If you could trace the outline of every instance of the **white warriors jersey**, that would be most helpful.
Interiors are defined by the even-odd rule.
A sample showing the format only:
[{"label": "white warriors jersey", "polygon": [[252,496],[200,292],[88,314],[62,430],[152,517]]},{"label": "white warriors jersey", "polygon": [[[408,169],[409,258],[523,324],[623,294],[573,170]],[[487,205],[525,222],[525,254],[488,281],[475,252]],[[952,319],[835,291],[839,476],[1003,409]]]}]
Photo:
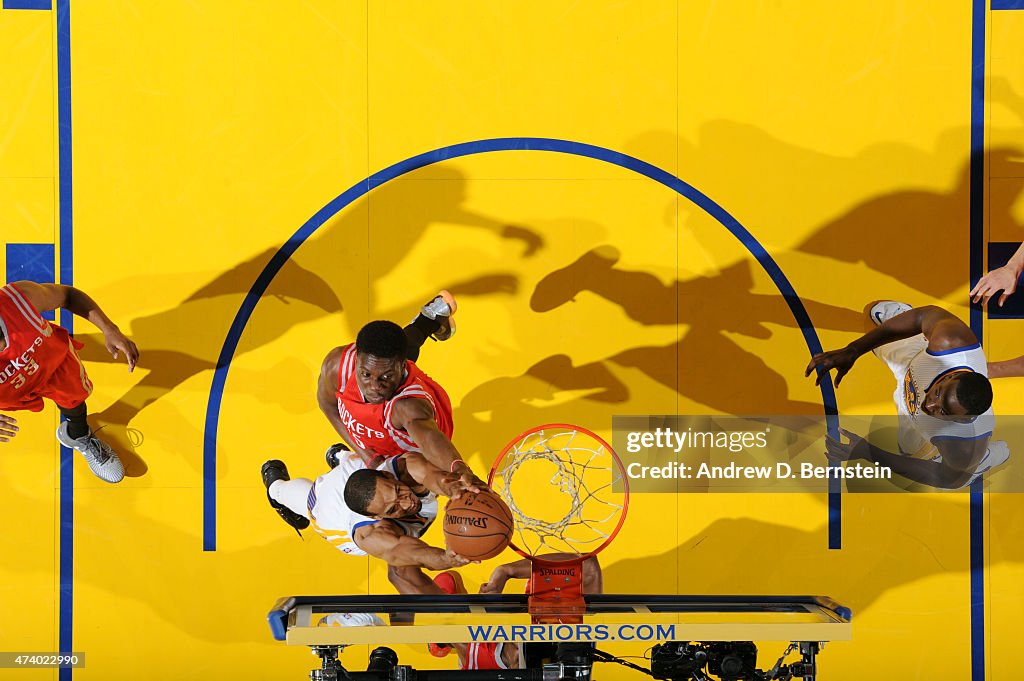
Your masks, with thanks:
[{"label": "white warriors jersey", "polygon": [[[349,478],[355,471],[365,468],[363,461],[354,452],[341,457],[338,466],[315,480],[307,498],[307,507],[312,527],[330,543],[346,554],[358,556],[368,555],[354,541],[355,532],[359,527],[383,521],[353,512],[344,501],[344,490]],[[405,534],[417,538],[423,535],[437,516],[438,500],[435,494],[429,493],[420,497],[421,508],[418,514],[414,516],[390,520],[399,526]],[[376,469],[389,472],[398,477],[396,466],[399,457],[391,457]]]},{"label": "white warriors jersey", "polygon": [[[954,371],[968,369],[987,376],[987,360],[979,344],[939,352],[927,350],[928,341],[922,333],[913,337],[884,345],[873,352],[889,366],[897,381],[894,399],[900,418],[899,436],[900,448],[904,453],[941,462],[941,458],[934,446],[935,439],[976,439],[990,436],[994,431],[995,419],[991,408],[981,415],[967,422],[930,416],[921,409],[926,394],[936,381]],[[1005,442],[992,442],[968,484],[984,472],[1005,462],[1010,454]]]}]

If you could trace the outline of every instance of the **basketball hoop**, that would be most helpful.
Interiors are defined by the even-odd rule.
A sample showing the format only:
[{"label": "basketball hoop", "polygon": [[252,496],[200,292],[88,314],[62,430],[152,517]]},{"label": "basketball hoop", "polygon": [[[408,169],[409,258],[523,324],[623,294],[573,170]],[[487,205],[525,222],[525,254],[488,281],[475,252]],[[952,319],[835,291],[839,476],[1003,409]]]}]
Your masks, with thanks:
[{"label": "basketball hoop", "polygon": [[[609,545],[624,523],[628,507],[628,481],[623,465],[609,445],[590,430],[567,424],[550,424],[527,430],[507,445],[491,469],[487,483],[502,498],[512,512],[515,530],[510,546],[533,564],[529,588],[530,612],[537,623],[579,623],[585,608],[583,593],[583,562]],[[551,554],[562,554],[558,559],[544,558]],[[518,491],[520,498],[518,502],[513,494]]]}]

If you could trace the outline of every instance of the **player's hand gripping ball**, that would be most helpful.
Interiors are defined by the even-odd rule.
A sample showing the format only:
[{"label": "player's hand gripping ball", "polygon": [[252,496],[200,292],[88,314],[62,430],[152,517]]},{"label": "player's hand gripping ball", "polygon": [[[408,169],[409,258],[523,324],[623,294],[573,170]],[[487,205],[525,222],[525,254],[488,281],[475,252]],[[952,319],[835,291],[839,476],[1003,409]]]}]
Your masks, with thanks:
[{"label": "player's hand gripping ball", "polygon": [[514,525],[511,512],[506,504],[493,492],[488,490],[477,493],[465,492],[457,499],[451,500],[447,505],[443,522],[443,528],[448,548],[458,554],[471,560],[483,560],[491,558],[502,552],[510,543]]}]

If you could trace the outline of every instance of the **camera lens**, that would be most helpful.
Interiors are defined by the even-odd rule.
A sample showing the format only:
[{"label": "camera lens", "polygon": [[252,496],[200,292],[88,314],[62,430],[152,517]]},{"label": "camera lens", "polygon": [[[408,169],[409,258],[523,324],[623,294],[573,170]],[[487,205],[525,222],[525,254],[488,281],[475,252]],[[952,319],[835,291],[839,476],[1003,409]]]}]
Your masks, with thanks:
[{"label": "camera lens", "polygon": [[398,661],[397,654],[392,649],[385,647],[377,647],[370,653],[367,671],[388,672],[396,666]]},{"label": "camera lens", "polygon": [[743,660],[736,656],[731,655],[724,657],[721,661],[721,675],[725,678],[731,679],[744,677],[745,673],[745,666]]}]

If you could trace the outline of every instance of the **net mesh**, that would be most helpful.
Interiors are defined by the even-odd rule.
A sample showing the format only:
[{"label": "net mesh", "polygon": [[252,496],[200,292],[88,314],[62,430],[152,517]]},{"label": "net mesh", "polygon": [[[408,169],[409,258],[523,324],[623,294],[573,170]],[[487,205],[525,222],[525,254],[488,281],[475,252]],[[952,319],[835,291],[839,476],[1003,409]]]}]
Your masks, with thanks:
[{"label": "net mesh", "polygon": [[597,551],[614,535],[625,512],[626,495],[621,486],[624,475],[620,462],[601,440],[586,431],[569,427],[552,426],[529,432],[508,448],[492,473],[491,486],[509,506],[515,521],[517,545],[520,550],[534,556],[553,552],[582,555]]}]

